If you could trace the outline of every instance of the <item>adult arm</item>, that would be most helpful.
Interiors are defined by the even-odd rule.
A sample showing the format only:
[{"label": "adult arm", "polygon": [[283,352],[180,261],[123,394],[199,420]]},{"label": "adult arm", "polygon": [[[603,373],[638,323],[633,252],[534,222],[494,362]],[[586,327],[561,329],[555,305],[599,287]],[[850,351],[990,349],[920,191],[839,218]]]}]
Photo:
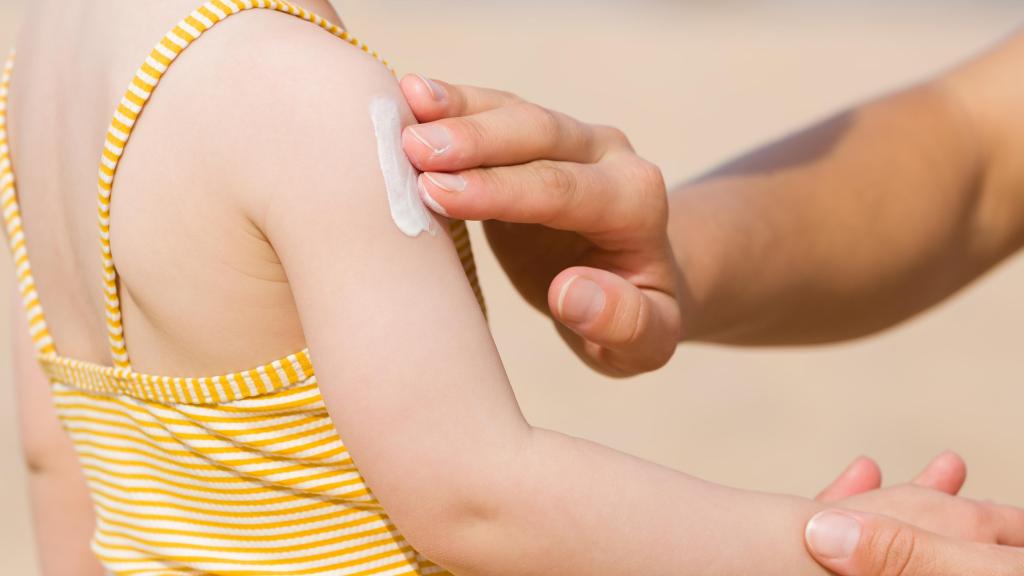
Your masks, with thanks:
[{"label": "adult arm", "polygon": [[1020,248],[1024,238],[1024,79],[1018,72],[1024,60],[1023,33],[952,72],[908,90],[860,106],[732,162],[671,194],[670,232],[681,269],[685,272],[693,301],[683,303],[690,338],[745,344],[783,344],[831,341],[868,334],[905,319],[950,295]]},{"label": "adult arm", "polygon": [[[584,343],[611,346],[619,353],[615,367],[597,358],[598,368],[614,372],[640,372],[664,363],[672,353],[658,348],[657,362],[649,362],[650,346],[627,345],[675,338],[745,344],[785,344],[835,341],[867,334],[899,322],[952,294],[1018,249],[1024,239],[1024,78],[1017,72],[1024,59],[1024,35],[1020,33],[957,69],[913,88],[861,105],[787,138],[761,148],[669,193],[668,232],[672,253],[664,253],[653,230],[659,220],[636,215],[663,210],[656,198],[665,185],[649,175],[649,165],[632,151],[620,134],[526,104],[534,114],[523,121],[524,102],[510,94],[408,77],[402,84],[419,121],[451,133],[451,145],[444,155],[429,154],[415,138],[406,138],[406,151],[419,168],[430,172],[421,180],[426,193],[452,217],[544,225],[518,229],[541,240],[548,229],[577,233],[579,250],[533,270],[515,265],[528,258],[551,260],[549,252],[520,241],[514,246],[492,238],[492,244],[520,292]],[[582,265],[601,285],[605,313],[594,322],[564,315],[562,307],[546,307],[532,295],[546,290],[552,303],[560,293],[577,309],[587,310],[595,295],[561,291],[571,275],[562,272]],[[671,306],[641,306],[645,274],[657,257],[671,260],[683,280]],[[596,239],[611,247],[613,265],[584,258]],[[644,245],[618,249],[615,241],[644,227],[652,228]],[[455,191],[436,185],[438,173],[460,175],[466,183]],[[612,216],[623,224],[615,230],[601,226]],[[511,162],[507,150],[520,152]],[[510,236],[493,224],[489,229]]]}]

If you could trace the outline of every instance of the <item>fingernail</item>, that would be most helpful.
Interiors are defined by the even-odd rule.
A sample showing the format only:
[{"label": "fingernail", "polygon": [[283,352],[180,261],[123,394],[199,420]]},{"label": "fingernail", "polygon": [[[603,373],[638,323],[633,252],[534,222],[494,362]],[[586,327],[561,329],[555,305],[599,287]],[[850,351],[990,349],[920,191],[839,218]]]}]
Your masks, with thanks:
[{"label": "fingernail", "polygon": [[424,174],[427,179],[437,187],[449,192],[463,192],[466,187],[466,182],[464,178],[458,174],[444,173],[437,173],[429,172]]},{"label": "fingernail", "polygon": [[808,545],[814,553],[824,558],[838,560],[849,558],[854,552],[859,543],[861,535],[861,524],[857,519],[849,515],[833,511],[824,511],[814,516],[808,523],[805,534]]},{"label": "fingernail", "polygon": [[422,177],[417,180],[418,188],[421,198],[428,207],[433,211],[443,216],[448,217],[449,215],[445,208],[432,197],[423,182],[423,178]]},{"label": "fingernail", "polygon": [[450,149],[452,145],[452,138],[450,132],[442,126],[435,124],[422,124],[410,129],[409,127],[409,131],[415,139],[425,146],[429,148],[434,156],[442,155]]},{"label": "fingernail", "polygon": [[419,74],[414,75],[421,80],[427,87],[433,99],[437,102],[443,102],[447,100],[447,93],[443,86],[433,80]]},{"label": "fingernail", "polygon": [[559,317],[570,323],[582,324],[596,319],[603,309],[605,304],[605,294],[599,285],[588,279],[576,275],[564,284],[559,294],[557,305]]}]

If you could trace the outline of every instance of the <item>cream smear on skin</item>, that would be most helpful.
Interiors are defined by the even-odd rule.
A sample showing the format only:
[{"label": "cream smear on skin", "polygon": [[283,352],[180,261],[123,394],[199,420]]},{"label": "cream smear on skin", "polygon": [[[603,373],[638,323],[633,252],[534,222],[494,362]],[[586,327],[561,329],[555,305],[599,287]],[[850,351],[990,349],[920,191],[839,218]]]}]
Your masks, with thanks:
[{"label": "cream smear on skin", "polygon": [[377,150],[380,167],[384,178],[392,219],[401,232],[410,237],[415,237],[425,231],[432,235],[436,233],[436,225],[418,193],[417,180],[418,173],[409,161],[403,150],[401,141],[402,125],[400,110],[397,101],[388,97],[378,97],[371,100],[370,113],[377,141]]}]

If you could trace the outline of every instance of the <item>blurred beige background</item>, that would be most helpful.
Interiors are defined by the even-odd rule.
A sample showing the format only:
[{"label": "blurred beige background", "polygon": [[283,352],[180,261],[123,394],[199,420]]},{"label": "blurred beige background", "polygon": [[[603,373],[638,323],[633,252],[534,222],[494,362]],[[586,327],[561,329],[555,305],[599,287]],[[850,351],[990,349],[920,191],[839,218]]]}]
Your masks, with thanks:
[{"label": "blurred beige background", "polygon": [[[810,496],[855,456],[864,452],[878,458],[891,481],[904,481],[935,453],[948,447],[962,452],[972,469],[966,493],[1024,506],[1024,258],[1018,257],[939,309],[880,337],[844,346],[798,350],[741,350],[693,346],[682,347],[672,365],[658,374],[628,381],[607,381],[587,371],[562,346],[547,321],[518,301],[479,238],[477,247],[495,335],[524,411],[534,424],[584,436],[720,483]],[[454,81],[503,87],[585,119],[618,125],[631,135],[638,150],[661,165],[670,181],[682,180],[733,154],[840,107],[932,73],[989,44],[1024,21],[1024,9],[1016,2],[957,1],[896,3],[820,1],[788,2],[722,1],[546,2],[346,0],[336,2],[351,31],[387,55],[401,72],[416,71]],[[35,575],[24,495],[24,468],[18,453],[7,343],[0,337],[0,574]],[[27,0],[0,0],[0,48],[10,45]],[[0,258],[0,273],[11,274],[7,258]]]}]

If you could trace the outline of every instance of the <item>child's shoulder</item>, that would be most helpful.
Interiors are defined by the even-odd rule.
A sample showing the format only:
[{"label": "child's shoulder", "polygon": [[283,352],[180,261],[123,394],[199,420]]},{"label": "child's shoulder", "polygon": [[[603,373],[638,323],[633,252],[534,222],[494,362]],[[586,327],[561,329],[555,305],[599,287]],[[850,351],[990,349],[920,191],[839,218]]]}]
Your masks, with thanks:
[{"label": "child's shoulder", "polygon": [[314,114],[318,105],[327,108],[345,106],[348,102],[362,100],[365,94],[382,91],[397,91],[397,84],[393,74],[374,53],[309,20],[274,10],[252,10],[224,20],[182,54],[176,66],[189,84],[206,84],[200,94],[215,103],[238,110],[260,114],[268,119],[279,117],[300,119],[303,113]]},{"label": "child's shoulder", "polygon": [[228,183],[225,189],[240,191],[242,202],[260,204],[268,201],[264,194],[286,187],[296,194],[305,189],[309,195],[317,187],[304,186],[309,179],[344,173],[346,159],[375,159],[376,148],[369,110],[372,99],[383,96],[397,101],[406,121],[412,120],[393,72],[372,54],[305,19],[272,10],[252,10],[223,21],[182,54],[172,69],[179,77],[168,88],[168,108],[191,117],[190,121],[176,130],[185,130],[198,148],[191,150],[192,158],[202,158],[207,166],[230,167],[230,172],[215,177]]},{"label": "child's shoulder", "polygon": [[[154,341],[170,340],[184,350],[179,368],[195,368],[194,373],[227,371],[181,364],[215,351],[219,368],[227,353],[221,341],[246,341],[249,347],[225,366],[249,366],[294,350],[303,342],[288,287],[293,275],[284,273],[279,251],[291,241],[308,250],[311,240],[303,231],[328,226],[347,235],[330,240],[335,250],[394,227],[388,216],[370,106],[378,96],[390,97],[406,108],[392,71],[370,55],[309,21],[270,10],[251,10],[220,22],[182,52],[163,76],[136,128],[119,174],[112,213],[112,242],[125,292],[144,298]],[[134,334],[136,361],[142,357],[145,336],[138,327]],[[154,345],[148,358],[166,358],[169,344]],[[255,335],[250,327],[256,324],[269,328]],[[362,254],[344,254],[351,265]],[[180,309],[198,310],[182,320]],[[258,340],[259,334],[275,334],[275,339]]]}]

